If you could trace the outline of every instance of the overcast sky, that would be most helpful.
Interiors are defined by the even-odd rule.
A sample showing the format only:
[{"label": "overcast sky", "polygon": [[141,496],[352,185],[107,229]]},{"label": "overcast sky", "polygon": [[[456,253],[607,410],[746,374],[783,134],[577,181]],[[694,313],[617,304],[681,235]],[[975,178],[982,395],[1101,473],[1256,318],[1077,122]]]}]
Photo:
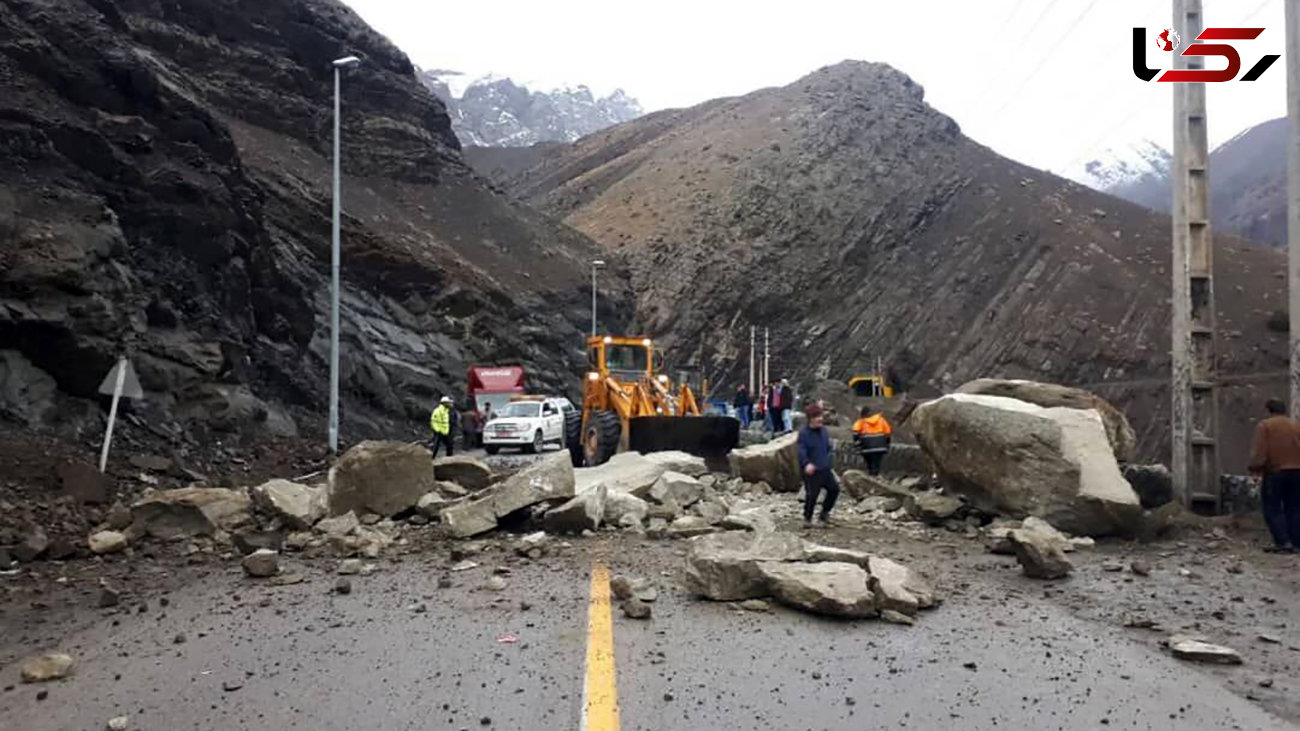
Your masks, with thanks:
[{"label": "overcast sky", "polygon": [[[1171,135],[1171,85],[1139,82],[1131,72],[1131,27],[1147,26],[1152,34],[1148,65],[1167,68],[1171,55],[1155,49],[1154,34],[1170,24],[1172,0],[806,0],[776,3],[747,0],[660,0],[655,3],[622,3],[605,0],[488,0],[484,2],[436,3],[408,0],[344,0],[424,67],[455,69],[477,74],[493,72],[545,87],[584,83],[600,93],[623,87],[649,110],[683,106],[791,82],[820,67],[846,58],[888,62],[925,86],[928,103],[955,118],[968,135],[1012,158],[1058,172],[1069,172],[1106,147],[1147,138],[1168,146]],[[1284,60],[1275,64],[1259,81],[1209,84],[1209,118],[1213,144],[1221,143],[1248,126],[1286,114]],[[1204,0],[1207,25],[1266,27],[1259,40],[1239,43],[1245,71],[1263,54],[1284,51],[1283,0]]]}]

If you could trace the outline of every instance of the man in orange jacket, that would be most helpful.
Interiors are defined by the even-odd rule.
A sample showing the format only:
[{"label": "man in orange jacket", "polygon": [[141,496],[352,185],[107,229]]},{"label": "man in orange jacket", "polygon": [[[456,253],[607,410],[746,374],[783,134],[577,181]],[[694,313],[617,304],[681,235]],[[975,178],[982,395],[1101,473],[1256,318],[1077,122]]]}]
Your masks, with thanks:
[{"label": "man in orange jacket", "polygon": [[857,443],[866,462],[869,475],[879,475],[884,458],[888,452],[892,435],[892,427],[881,413],[872,413],[869,407],[864,406],[861,412],[861,417],[854,424],[853,429]]},{"label": "man in orange jacket", "polygon": [[1261,505],[1265,520],[1274,541],[1274,546],[1265,549],[1266,552],[1295,553],[1300,545],[1300,424],[1286,416],[1286,405],[1276,399],[1267,401],[1266,408],[1270,417],[1258,423],[1253,442],[1249,468],[1252,473],[1262,478],[1261,491]]}]

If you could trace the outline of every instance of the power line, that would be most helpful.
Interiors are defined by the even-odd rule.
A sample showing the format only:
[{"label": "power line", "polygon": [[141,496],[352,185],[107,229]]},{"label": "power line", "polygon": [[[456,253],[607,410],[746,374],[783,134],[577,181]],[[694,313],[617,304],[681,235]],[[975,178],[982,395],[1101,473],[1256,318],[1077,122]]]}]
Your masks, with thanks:
[{"label": "power line", "polygon": [[1010,105],[1014,102],[1020,93],[1038,74],[1062,47],[1066,46],[1066,40],[1074,33],[1083,17],[1087,15],[1096,4],[1098,0],[1091,0],[1087,6],[1075,17],[1062,41],[1054,45],[1045,57],[1036,64],[1033,70],[1021,83],[1003,105],[993,115],[996,119]]},{"label": "power line", "polygon": [[[1022,47],[1028,39],[1032,38],[1033,34],[1038,28],[1051,10],[1060,0],[1052,0],[1045,5],[1042,12],[1035,20],[1028,31],[1024,35],[1020,43],[1007,47],[1015,49]],[[999,75],[1000,74],[991,74],[987,82],[972,99],[981,99],[989,92]],[[999,73],[1006,63],[1000,63],[998,69]],[[1019,3],[1015,9],[1019,10]]]}]

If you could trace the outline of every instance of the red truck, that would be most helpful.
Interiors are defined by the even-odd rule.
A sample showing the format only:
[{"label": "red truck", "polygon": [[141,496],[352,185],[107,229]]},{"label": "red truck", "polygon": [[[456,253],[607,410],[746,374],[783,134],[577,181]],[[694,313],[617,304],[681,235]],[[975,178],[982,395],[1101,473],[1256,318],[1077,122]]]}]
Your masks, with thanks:
[{"label": "red truck", "polygon": [[467,393],[479,410],[486,413],[489,406],[494,413],[510,401],[513,396],[525,394],[525,370],[519,366],[498,366],[492,367],[476,366],[469,368]]}]

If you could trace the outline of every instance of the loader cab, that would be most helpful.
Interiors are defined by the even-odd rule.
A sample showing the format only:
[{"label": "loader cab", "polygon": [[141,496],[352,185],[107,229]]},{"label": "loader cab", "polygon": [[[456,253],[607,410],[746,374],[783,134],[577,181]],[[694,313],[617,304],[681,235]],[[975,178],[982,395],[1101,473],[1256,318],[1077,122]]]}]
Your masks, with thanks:
[{"label": "loader cab", "polygon": [[610,375],[622,381],[634,381],[643,377],[653,378],[657,356],[650,338],[636,338],[604,336],[588,338],[588,349],[589,367],[592,372]]}]

